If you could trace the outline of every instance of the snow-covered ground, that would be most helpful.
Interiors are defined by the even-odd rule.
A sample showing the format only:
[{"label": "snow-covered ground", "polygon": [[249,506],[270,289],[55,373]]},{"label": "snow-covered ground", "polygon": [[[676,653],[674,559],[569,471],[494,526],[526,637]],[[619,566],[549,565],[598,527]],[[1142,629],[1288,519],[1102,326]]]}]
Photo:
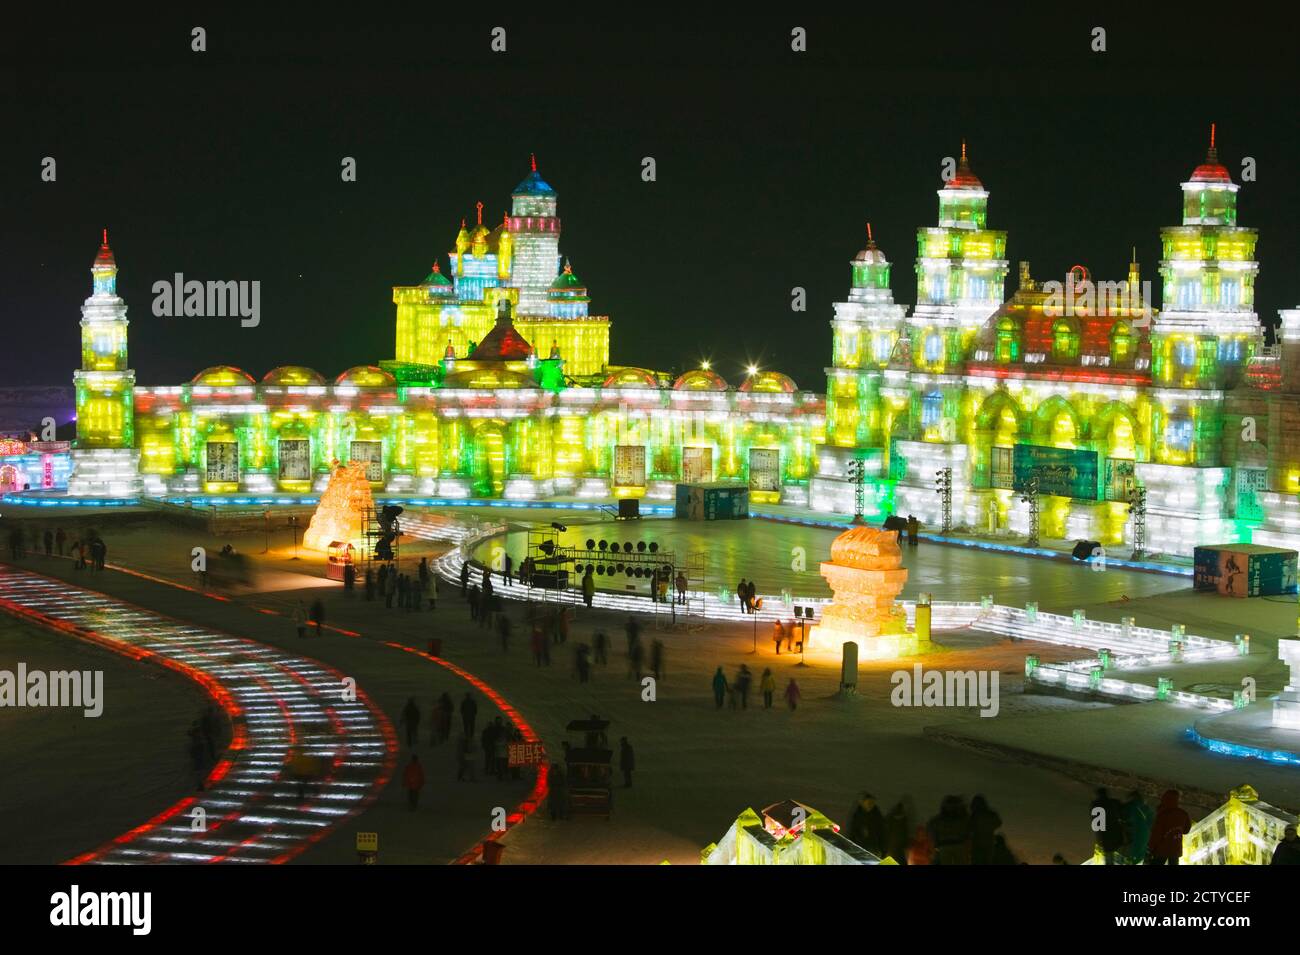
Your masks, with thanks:
[{"label": "snow-covered ground", "polygon": [[[290,610],[297,600],[326,599],[328,622],[374,639],[327,636],[298,651],[360,676],[392,720],[413,692],[423,705],[445,687],[459,700],[464,686],[440,668],[382,646],[383,638],[421,645],[434,635],[443,640],[443,654],[498,689],[535,726],[552,753],[558,753],[568,721],[595,713],[612,720],[611,741],[627,735],[637,752],[634,788],[616,791],[613,818],[551,822],[544,811],[506,836],[505,862],[696,862],[701,848],[720,837],[741,810],[795,797],[844,822],[859,792],[870,789],[884,808],[909,797],[918,823],[934,812],[942,795],[983,793],[1001,814],[1010,846],[1030,862],[1047,862],[1056,850],[1077,861],[1091,851],[1088,812],[1093,778],[989,754],[1003,747],[1216,791],[1249,781],[1273,804],[1295,805],[1300,799],[1285,771],[1211,755],[1182,740],[1179,725],[1194,717],[1159,704],[1105,705],[1021,692],[1024,658],[1031,651],[1047,662],[1089,655],[1081,651],[961,632],[935,635],[949,649],[920,659],[926,669],[998,670],[1002,700],[997,718],[981,718],[975,710],[899,708],[890,704],[891,674],[915,661],[862,664],[857,697],[838,697],[839,665],[833,654],[810,654],[806,667],[787,654],[774,656],[768,626],[760,626],[755,655],[751,625],[715,622],[695,631],[657,631],[647,617],[643,640],[662,639],[668,663],[654,702],[642,701],[641,686],[626,675],[622,614],[578,608],[567,647],[557,649],[552,667],[536,667],[529,652],[521,605],[509,606],[515,636],[504,653],[495,634],[472,626],[466,605],[444,583],[442,604],[435,613],[404,614],[343,596],[338,585],[312,578],[323,570],[317,557],[292,562],[287,547],[262,558],[260,534],[233,541],[267,571],[262,590],[244,591],[229,604],[109,572],[96,584],[137,602],[269,643],[295,644],[288,621],[255,609]],[[1281,684],[1270,635],[1294,626],[1294,604],[1192,594],[1187,579],[1115,569],[1100,573],[1065,563],[925,545],[905,556],[912,575],[905,597],[924,589],[939,599],[975,599],[986,593],[1011,606],[1035,598],[1044,612],[1085,608],[1090,618],[1115,620],[1130,615],[1149,627],[1183,622],[1189,631],[1229,638],[1248,624],[1253,636],[1252,657],[1180,671],[1178,685],[1232,683],[1251,670],[1263,691]],[[305,861],[352,861],[352,830],[378,830],[383,861],[447,861],[486,833],[491,810],[521,796],[526,782],[457,784],[447,755],[434,771],[434,805],[408,815],[395,782],[378,805],[303,857]],[[724,552],[747,556],[762,590],[777,591],[802,579],[789,566],[790,547],[805,546],[812,574],[835,532],[751,521],[681,529]],[[189,547],[220,542],[162,524],[146,524],[111,535],[109,560],[189,584]],[[709,680],[719,664],[730,679],[742,663],[758,675],[769,666],[779,682],[777,707],[765,712],[755,693],[747,710],[715,709]],[[608,632],[614,652],[588,685],[576,681],[571,651],[599,628]],[[778,695],[792,676],[802,688],[803,702],[791,713]],[[403,542],[404,559],[438,553],[450,544]],[[727,536],[743,526],[744,546],[737,549]],[[980,741],[987,751],[950,743],[961,738]],[[59,765],[41,771],[57,778]]]}]

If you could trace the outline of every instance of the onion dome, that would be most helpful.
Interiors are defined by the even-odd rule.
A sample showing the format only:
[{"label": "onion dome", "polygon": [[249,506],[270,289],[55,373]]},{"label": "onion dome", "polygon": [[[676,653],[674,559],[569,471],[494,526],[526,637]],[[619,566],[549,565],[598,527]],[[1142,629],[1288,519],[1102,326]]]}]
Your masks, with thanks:
[{"label": "onion dome", "polygon": [[875,244],[870,223],[867,224],[868,240],[867,244],[853,259],[854,264],[871,265],[883,265],[888,264],[884,254]]},{"label": "onion dome", "polygon": [[273,369],[265,374],[261,383],[265,385],[296,386],[313,386],[326,384],[325,377],[315,370],[303,366],[285,365]]},{"label": "onion dome", "polygon": [[561,360],[561,355],[557,339],[553,341],[550,353],[548,357],[549,360]]},{"label": "onion dome", "polygon": [[450,360],[454,360],[456,356],[451,339],[449,338],[447,342],[447,346],[444,354],[444,358]]},{"label": "onion dome", "polygon": [[455,240],[455,252],[459,254],[463,253],[470,248],[470,234],[466,226],[466,220],[462,218],[460,229]]},{"label": "onion dome", "polygon": [[1232,183],[1231,176],[1226,167],[1219,163],[1215,141],[1215,124],[1211,124],[1210,142],[1205,161],[1194,170],[1190,178],[1190,182],[1207,182]]},{"label": "onion dome", "polygon": [[983,184],[970,168],[967,157],[966,144],[963,139],[959,162],[955,174],[945,185],[945,189],[966,189],[983,190]]},{"label": "onion dome", "polygon": [[349,368],[338,376],[335,381],[335,385],[351,385],[359,387],[381,387],[395,385],[396,379],[387,371],[374,365],[363,365]]},{"label": "onion dome", "polygon": [[782,373],[774,371],[759,371],[747,378],[738,389],[742,392],[767,393],[795,393],[798,389],[796,383],[788,376]]},{"label": "onion dome", "polygon": [[726,391],[731,389],[727,381],[714,371],[703,369],[694,369],[683,374],[674,381],[672,387],[673,391]]},{"label": "onion dome", "polygon": [[614,370],[604,381],[603,388],[659,388],[658,379],[649,370],[633,367],[625,367]]},{"label": "onion dome", "polygon": [[588,290],[573,272],[567,259],[563,270],[552,283],[548,292],[548,299],[559,301],[589,301]]},{"label": "onion dome", "polygon": [[530,160],[531,172],[513,189],[512,196],[554,196],[555,192],[551,186],[543,180],[537,170],[537,165],[535,155],[531,155]]},{"label": "onion dome", "polygon": [[208,367],[196,375],[191,381],[192,385],[224,387],[255,384],[255,380],[252,376],[240,369],[233,366],[223,365]]},{"label": "onion dome", "polygon": [[115,268],[116,266],[114,255],[109,245],[107,237],[107,231],[105,227],[102,236],[102,243],[99,249],[93,264],[93,268]]}]

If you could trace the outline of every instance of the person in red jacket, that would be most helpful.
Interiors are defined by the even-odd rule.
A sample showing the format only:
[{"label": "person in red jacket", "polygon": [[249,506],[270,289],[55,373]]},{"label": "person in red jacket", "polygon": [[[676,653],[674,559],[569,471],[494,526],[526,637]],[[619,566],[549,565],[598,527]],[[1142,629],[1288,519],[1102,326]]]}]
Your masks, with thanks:
[{"label": "person in red jacket", "polygon": [[1190,832],[1191,824],[1189,814],[1179,806],[1180,792],[1171,789],[1165,792],[1161,798],[1150,833],[1149,847],[1152,865],[1177,865],[1183,852],[1183,836]]},{"label": "person in red jacket", "polygon": [[403,776],[403,785],[407,791],[409,808],[413,811],[417,809],[420,792],[425,782],[425,775],[417,755],[413,753],[405,769]]}]

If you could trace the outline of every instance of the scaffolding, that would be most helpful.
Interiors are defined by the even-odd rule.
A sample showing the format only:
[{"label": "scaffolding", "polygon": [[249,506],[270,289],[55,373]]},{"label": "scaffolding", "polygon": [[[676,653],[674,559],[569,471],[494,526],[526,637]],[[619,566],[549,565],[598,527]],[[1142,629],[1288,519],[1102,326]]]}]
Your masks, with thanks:
[{"label": "scaffolding", "polygon": [[[379,560],[376,556],[376,548],[384,533],[379,521],[379,515],[383,505],[376,506],[372,503],[363,509],[363,533],[364,543],[361,556],[362,571],[373,569],[373,565],[388,562]],[[400,560],[400,518],[394,518],[394,529],[396,533],[392,542],[393,564]]]}]

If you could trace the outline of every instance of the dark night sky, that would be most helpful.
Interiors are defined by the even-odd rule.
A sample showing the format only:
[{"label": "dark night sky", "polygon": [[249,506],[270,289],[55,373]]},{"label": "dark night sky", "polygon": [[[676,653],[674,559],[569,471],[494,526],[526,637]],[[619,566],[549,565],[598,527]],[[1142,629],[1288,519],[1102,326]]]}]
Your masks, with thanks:
[{"label": "dark night sky", "polygon": [[[973,18],[897,24],[859,18],[702,24],[683,19],[634,26],[594,19],[532,23],[507,15],[447,24],[428,14],[382,28],[208,22],[208,54],[189,53],[189,24],[80,22],[73,31],[42,23],[13,30],[0,114],[10,139],[1,152],[0,371],[6,383],[68,383],[78,358],[78,320],[101,227],[108,226],[131,319],[131,362],[142,384],[182,383],[207,364],[233,363],[259,376],[277,363],[303,363],[327,373],[393,356],[391,285],[416,283],[450,249],[460,219],[482,198],[489,223],[498,223],[531,152],[560,197],[562,249],[593,293],[593,310],[613,317],[612,362],[682,369],[706,355],[732,380],[750,357],[790,373],[804,387],[823,390],[832,302],[843,299],[868,218],[895,267],[895,298],[914,303],[915,229],[935,223],[941,161],[968,139],[973,167],[991,192],[989,226],[1008,230],[1013,290],[1016,260],[1029,259],[1038,278],[1059,278],[1077,261],[1101,278],[1122,279],[1131,246],[1154,281],[1159,227],[1179,222],[1179,185],[1203,156],[1210,122],[1218,122],[1220,155],[1239,180],[1241,156],[1256,158],[1259,178],[1240,192],[1241,223],[1261,230],[1259,311],[1267,323],[1300,300],[1297,152],[1290,26],[1224,36],[1194,18],[1144,28],[1089,13],[1051,23]],[[198,279],[261,280],[262,326],[243,330],[235,319],[153,318],[151,283],[179,271]],[[488,32],[498,21],[509,30],[509,53],[491,54]],[[1107,27],[1109,53],[1089,52],[1091,21]],[[789,53],[789,28],[808,26],[810,52]],[[39,182],[40,158],[58,159],[58,183]],[[340,182],[341,157],[357,157],[359,182]],[[658,182],[640,181],[641,157],[656,157]],[[790,311],[790,288],[808,289],[807,312]]]}]

